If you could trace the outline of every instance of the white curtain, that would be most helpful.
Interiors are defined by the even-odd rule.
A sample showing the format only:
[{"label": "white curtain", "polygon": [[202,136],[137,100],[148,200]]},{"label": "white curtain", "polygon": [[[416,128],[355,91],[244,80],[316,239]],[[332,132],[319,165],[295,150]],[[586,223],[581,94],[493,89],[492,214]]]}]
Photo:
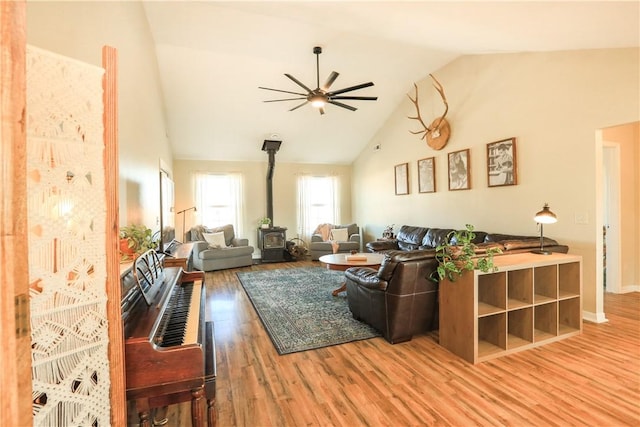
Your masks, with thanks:
[{"label": "white curtain", "polygon": [[193,179],[194,196],[196,209],[195,216],[196,223],[209,227],[216,227],[231,223],[234,227],[236,236],[243,236],[244,210],[243,176],[239,173],[232,173],[216,174],[199,172],[194,174]]},{"label": "white curtain", "polygon": [[327,223],[336,224],[340,218],[339,197],[339,179],[335,176],[319,176],[301,175],[298,179],[298,206],[297,210],[298,220],[298,233],[303,240],[309,242],[312,234],[319,224]]}]

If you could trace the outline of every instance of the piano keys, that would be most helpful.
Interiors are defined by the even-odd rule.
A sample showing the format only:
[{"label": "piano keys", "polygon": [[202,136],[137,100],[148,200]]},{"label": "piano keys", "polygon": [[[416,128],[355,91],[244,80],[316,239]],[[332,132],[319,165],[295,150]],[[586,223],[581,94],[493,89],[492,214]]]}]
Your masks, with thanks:
[{"label": "piano keys", "polygon": [[150,251],[137,258],[131,271],[122,278],[123,296],[121,303],[125,337],[125,366],[127,399],[135,401],[141,426],[151,426],[151,409],[191,400],[192,422],[194,426],[215,426],[215,387],[216,371],[213,323],[205,321],[205,309],[206,295],[203,272],[186,272],[180,267],[164,268],[156,252]]}]

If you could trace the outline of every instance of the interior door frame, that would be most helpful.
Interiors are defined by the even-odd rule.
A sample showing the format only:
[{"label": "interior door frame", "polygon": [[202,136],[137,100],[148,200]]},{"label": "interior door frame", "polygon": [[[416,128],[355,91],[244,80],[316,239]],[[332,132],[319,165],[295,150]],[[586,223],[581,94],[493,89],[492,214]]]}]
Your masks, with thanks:
[{"label": "interior door frame", "polygon": [[0,353],[0,382],[2,386],[2,397],[0,401],[0,425],[31,425],[33,421],[31,395],[31,341],[29,299],[26,173],[26,7],[25,1],[1,1],[0,6],[0,77],[0,173],[3,178],[0,193],[0,259],[0,282],[2,286],[0,293],[0,343],[3,349]]},{"label": "interior door frame", "polygon": [[[620,159],[621,152],[619,143],[606,141],[602,141],[603,159],[603,182],[605,181],[609,184],[608,189],[603,189],[603,226],[607,226],[606,242],[606,292],[621,293],[621,274],[622,270],[621,261],[621,238],[620,234],[621,218],[620,208],[621,198],[621,193],[620,170],[621,166]],[[605,288],[603,281],[603,293]]]}]

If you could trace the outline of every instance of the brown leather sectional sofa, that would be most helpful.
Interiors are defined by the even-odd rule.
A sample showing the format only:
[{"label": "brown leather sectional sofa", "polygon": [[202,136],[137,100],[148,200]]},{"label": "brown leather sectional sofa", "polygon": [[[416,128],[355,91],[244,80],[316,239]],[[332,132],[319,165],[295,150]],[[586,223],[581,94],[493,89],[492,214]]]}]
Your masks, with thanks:
[{"label": "brown leather sectional sofa", "polygon": [[[366,245],[369,252],[384,252],[385,256],[381,266],[378,270],[366,267],[352,267],[345,271],[348,304],[354,318],[366,322],[380,331],[387,341],[395,343],[411,340],[413,335],[438,328],[438,283],[431,279],[438,265],[435,256],[435,248],[454,230],[411,226],[401,226],[396,239],[370,242]],[[540,238],[533,236],[521,236],[473,231],[476,235],[474,242],[478,247],[479,254],[489,247],[499,246],[504,254],[526,252],[539,248]],[[567,253],[568,246],[559,244],[554,240],[545,238],[545,249],[555,252]]]}]

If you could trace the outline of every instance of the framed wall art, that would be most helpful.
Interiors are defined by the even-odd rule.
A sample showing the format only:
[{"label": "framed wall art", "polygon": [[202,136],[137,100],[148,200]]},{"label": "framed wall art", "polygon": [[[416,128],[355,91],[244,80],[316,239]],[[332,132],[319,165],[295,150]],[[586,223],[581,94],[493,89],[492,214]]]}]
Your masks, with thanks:
[{"label": "framed wall art", "polygon": [[418,185],[419,193],[431,193],[436,191],[435,172],[435,157],[428,158],[417,160],[418,172]]},{"label": "framed wall art", "polygon": [[516,185],[517,183],[516,143],[515,137],[502,140],[487,144],[487,163],[488,185],[490,187]]},{"label": "framed wall art", "polygon": [[408,163],[397,164],[394,168],[395,176],[395,195],[404,195],[409,194],[408,168]]},{"label": "framed wall art", "polygon": [[470,166],[469,149],[467,149],[448,153],[448,168],[449,190],[463,190],[470,189]]}]

